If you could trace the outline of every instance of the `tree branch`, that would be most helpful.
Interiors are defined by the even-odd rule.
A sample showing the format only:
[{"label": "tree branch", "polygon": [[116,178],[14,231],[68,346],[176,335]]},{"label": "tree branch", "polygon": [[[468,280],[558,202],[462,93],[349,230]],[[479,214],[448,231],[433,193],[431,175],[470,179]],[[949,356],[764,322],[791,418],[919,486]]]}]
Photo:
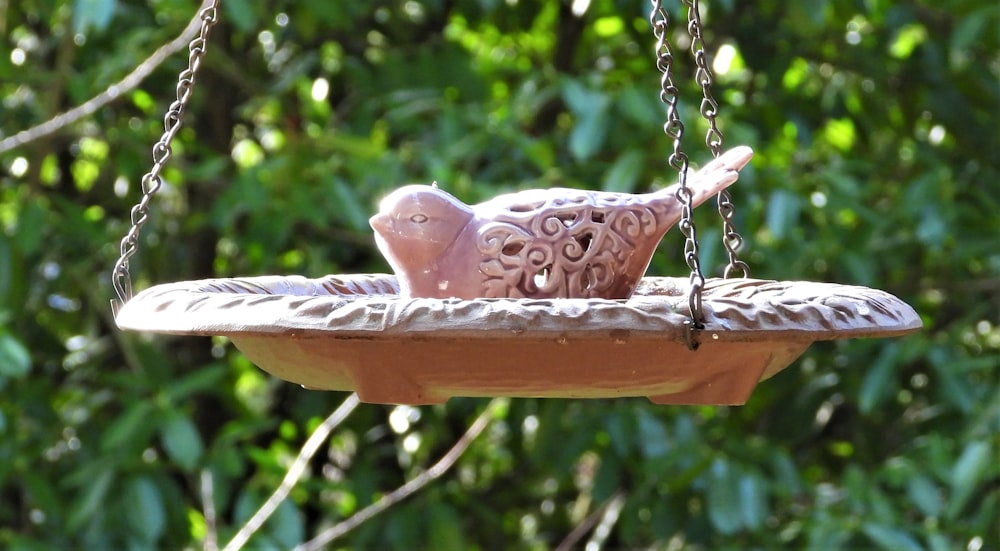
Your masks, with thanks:
[{"label": "tree branch", "polygon": [[225,546],[223,551],[235,551],[242,548],[250,538],[266,521],[273,514],[295,486],[307,467],[308,463],[331,433],[356,407],[360,403],[357,393],[352,393],[338,408],[315,429],[305,443],[279,486],[265,502],[241,528],[229,543]]},{"label": "tree branch", "polygon": [[585,549],[600,549],[606,541],[618,519],[621,511],[624,506],[626,499],[624,491],[618,490],[608,502],[600,521],[587,544]]},{"label": "tree branch", "polygon": [[[556,548],[556,551],[569,551],[575,548],[580,540],[600,521],[599,528],[606,525],[609,515],[613,517],[612,525],[617,518],[625,499],[625,492],[619,489],[606,501],[590,513],[570,532]],[[598,538],[596,530],[591,542]],[[599,540],[603,542],[607,534]],[[611,531],[609,525],[607,531]]]},{"label": "tree branch", "polygon": [[[87,101],[40,124],[0,140],[0,154],[4,153],[51,134],[92,114],[135,88],[169,57],[185,48],[196,35],[201,26],[200,10],[178,37],[155,51],[152,55],[142,62],[130,73],[121,80],[109,86],[102,92]],[[203,4],[202,9],[207,0]]]},{"label": "tree branch", "polygon": [[205,469],[201,471],[200,480],[201,497],[203,506],[203,510],[206,526],[206,532],[204,544],[204,551],[218,551],[217,516],[214,501],[214,485],[211,470]]},{"label": "tree branch", "polygon": [[501,399],[495,397],[486,407],[447,453],[436,463],[428,469],[369,506],[359,511],[352,516],[328,528],[312,539],[296,547],[294,551],[316,551],[324,548],[329,543],[413,494],[448,471],[469,446],[483,431],[488,426],[492,414]]}]

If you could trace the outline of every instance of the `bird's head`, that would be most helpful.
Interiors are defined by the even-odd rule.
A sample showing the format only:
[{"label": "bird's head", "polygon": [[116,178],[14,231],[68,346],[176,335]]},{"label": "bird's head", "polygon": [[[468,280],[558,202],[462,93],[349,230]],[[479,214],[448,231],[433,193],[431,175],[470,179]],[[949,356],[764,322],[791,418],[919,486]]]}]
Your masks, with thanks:
[{"label": "bird's head", "polygon": [[472,209],[453,196],[434,186],[422,185],[408,185],[396,190],[382,200],[378,213],[369,220],[375,232],[378,245],[383,254],[395,270],[428,269],[433,261],[452,244],[473,216]]}]

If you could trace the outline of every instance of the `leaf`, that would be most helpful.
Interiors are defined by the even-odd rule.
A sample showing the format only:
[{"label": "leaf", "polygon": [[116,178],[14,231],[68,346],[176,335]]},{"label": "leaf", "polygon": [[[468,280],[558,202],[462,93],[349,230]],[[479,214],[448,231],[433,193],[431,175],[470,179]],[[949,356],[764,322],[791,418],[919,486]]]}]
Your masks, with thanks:
[{"label": "leaf", "polygon": [[0,333],[0,376],[18,378],[22,378],[27,375],[31,368],[31,360],[30,355],[26,347],[18,340],[11,335],[4,333]]},{"label": "leaf", "polygon": [[739,494],[739,502],[742,513],[742,522],[748,529],[755,530],[761,526],[769,514],[765,482],[761,477],[755,474],[750,474],[740,477],[738,490]]},{"label": "leaf", "polygon": [[867,523],[863,525],[862,530],[879,548],[889,551],[906,551],[908,550],[919,551],[923,550],[922,546],[908,533],[902,530],[872,523]]},{"label": "leaf", "polygon": [[225,364],[217,363],[202,367],[192,373],[188,374],[172,383],[164,389],[164,395],[167,400],[173,402],[186,399],[197,392],[214,387],[219,381],[227,375],[228,368]]},{"label": "leaf", "polygon": [[938,390],[943,398],[950,404],[966,414],[971,413],[973,406],[973,393],[967,382],[954,368],[952,364],[953,353],[946,347],[942,345],[935,345],[928,353],[928,358],[936,375]]},{"label": "leaf", "polygon": [[278,507],[267,523],[269,533],[282,549],[291,549],[303,542],[305,535],[305,528],[301,512],[293,502],[286,498]]},{"label": "leaf", "polygon": [[965,16],[954,28],[951,35],[950,44],[951,49],[957,51],[966,49],[970,46],[978,41],[984,27],[989,20],[989,12],[995,10],[995,6],[981,8]]},{"label": "leaf", "polygon": [[800,476],[797,467],[787,452],[783,450],[775,450],[771,456],[773,474],[772,481],[777,482],[776,489],[789,496],[795,496],[802,492],[802,485]]},{"label": "leaf", "polygon": [[450,505],[436,505],[431,508],[428,540],[436,549],[468,549],[462,529],[462,519]]},{"label": "leaf", "polygon": [[104,432],[101,439],[101,450],[106,453],[118,450],[127,445],[131,447],[145,446],[145,442],[136,442],[143,436],[143,432],[147,432],[151,429],[149,418],[152,408],[149,402],[140,401],[132,404],[124,413],[116,418],[107,428]]},{"label": "leaf", "polygon": [[899,29],[895,38],[889,49],[891,55],[898,59],[904,59],[909,58],[914,50],[928,39],[928,34],[926,28],[922,25],[918,23],[911,23]]},{"label": "leaf", "polygon": [[365,233],[369,231],[368,218],[367,210],[358,198],[354,187],[347,185],[342,179],[336,179],[333,183],[333,190],[337,200],[336,208],[342,219],[347,222],[350,227],[356,231]]},{"label": "leaf", "polygon": [[586,160],[602,146],[606,138],[610,121],[609,110],[611,99],[605,94],[601,92],[588,90],[575,80],[568,80],[563,87],[563,97],[576,119],[576,123],[571,131],[569,141],[569,149],[574,158],[578,160]]},{"label": "leaf", "polygon": [[939,205],[924,207],[919,215],[920,223],[917,227],[915,233],[916,237],[924,244],[929,246],[940,245],[949,233],[950,229],[947,223],[942,216]]},{"label": "leaf", "polygon": [[928,535],[927,538],[928,548],[932,551],[951,551],[957,548],[961,548],[954,542],[949,540],[947,536],[943,534],[935,532]]},{"label": "leaf", "polygon": [[644,155],[642,151],[633,149],[626,152],[619,156],[606,173],[602,188],[605,191],[630,193],[635,192],[637,182],[642,170],[645,159]]},{"label": "leaf", "polygon": [[790,229],[797,223],[802,204],[802,200],[797,196],[785,190],[778,189],[771,195],[767,209],[767,226],[775,240],[782,241],[788,234]]},{"label": "leaf", "polygon": [[943,501],[939,490],[928,477],[918,474],[910,476],[907,480],[907,493],[910,499],[918,509],[928,517],[935,517],[939,515],[943,507]]},{"label": "leaf", "polygon": [[166,514],[159,489],[151,479],[145,476],[139,476],[128,481],[124,491],[124,515],[125,521],[131,532],[136,538],[145,542],[156,542],[163,534],[166,524]]},{"label": "leaf", "polygon": [[620,113],[627,122],[638,126],[653,125],[658,126],[662,124],[665,117],[665,107],[658,100],[656,95],[644,87],[632,86],[625,89],[618,94],[615,103],[616,113]]},{"label": "leaf", "polygon": [[598,502],[602,502],[609,498],[621,485],[621,476],[626,470],[623,466],[620,458],[616,454],[606,453],[601,456],[600,464],[594,477],[592,492],[592,497]]},{"label": "leaf", "polygon": [[[2,308],[9,303],[9,298],[13,285],[13,274],[12,267],[14,263],[10,242],[5,234],[0,231],[0,308]],[[0,325],[4,322],[7,314],[4,310],[0,309]]]},{"label": "leaf", "polygon": [[634,425],[632,422],[632,416],[627,415],[620,410],[615,410],[608,415],[605,419],[605,427],[610,438],[611,445],[616,454],[621,457],[628,457],[633,445],[636,443]]},{"label": "leaf", "polygon": [[649,458],[655,458],[664,456],[670,451],[669,439],[666,429],[662,421],[655,417],[645,409],[638,410],[638,423],[640,448],[644,457]]},{"label": "leaf", "polygon": [[200,434],[192,421],[186,416],[178,412],[167,415],[161,427],[161,439],[168,456],[183,469],[189,471],[195,468],[203,453],[204,448]]},{"label": "leaf", "polygon": [[78,531],[83,525],[93,517],[105,499],[114,477],[114,472],[109,465],[100,470],[96,476],[90,477],[79,499],[74,504],[67,519],[66,528],[72,532]]},{"label": "leaf", "polygon": [[899,345],[897,341],[893,341],[884,346],[876,361],[866,372],[859,391],[858,401],[860,410],[867,415],[876,409],[891,392],[893,379],[897,371],[897,358],[899,350]]},{"label": "leaf", "polygon": [[962,511],[970,497],[985,474],[992,460],[989,443],[984,441],[973,441],[967,445],[953,467],[951,477],[951,496],[946,514],[948,519],[955,519]]},{"label": "leaf", "polygon": [[34,254],[43,248],[47,232],[47,225],[52,224],[53,213],[48,211],[43,205],[48,204],[38,201],[31,201],[21,206],[17,219],[16,231],[12,240],[16,250],[26,257]]},{"label": "leaf", "polygon": [[231,22],[238,29],[243,32],[249,32],[255,30],[258,25],[257,15],[258,11],[248,0],[228,0],[222,3],[226,20]]},{"label": "leaf", "polygon": [[102,32],[108,28],[115,10],[117,2],[116,0],[74,0],[73,9],[73,24],[74,32],[78,34],[85,34],[90,27],[94,27],[98,32]]},{"label": "leaf", "polygon": [[808,528],[805,551],[827,551],[833,549],[843,549],[846,542],[850,538],[850,534],[838,520],[825,510],[821,509],[813,520]]},{"label": "leaf", "polygon": [[712,463],[708,484],[707,499],[708,517],[714,527],[723,534],[732,534],[738,531],[743,525],[743,515],[738,487],[740,479],[730,466],[728,462],[723,459],[717,459]]}]

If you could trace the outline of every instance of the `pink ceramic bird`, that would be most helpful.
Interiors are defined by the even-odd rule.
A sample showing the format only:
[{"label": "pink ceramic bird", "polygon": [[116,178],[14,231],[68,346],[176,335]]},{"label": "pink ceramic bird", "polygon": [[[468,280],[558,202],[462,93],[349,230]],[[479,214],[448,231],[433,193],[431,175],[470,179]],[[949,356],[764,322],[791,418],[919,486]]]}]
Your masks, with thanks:
[{"label": "pink ceramic bird", "polygon": [[[649,194],[629,194],[560,188],[524,191],[501,196],[470,207],[436,186],[408,185],[393,192],[380,203],[380,212],[370,219],[379,247],[397,276],[402,297],[450,298],[591,298],[624,299],[630,296],[646,270],[657,245],[669,228],[682,218],[682,208],[675,185]],[[695,206],[737,181],[738,171],[752,159],[752,149],[742,146],[730,150],[687,177]]]}]

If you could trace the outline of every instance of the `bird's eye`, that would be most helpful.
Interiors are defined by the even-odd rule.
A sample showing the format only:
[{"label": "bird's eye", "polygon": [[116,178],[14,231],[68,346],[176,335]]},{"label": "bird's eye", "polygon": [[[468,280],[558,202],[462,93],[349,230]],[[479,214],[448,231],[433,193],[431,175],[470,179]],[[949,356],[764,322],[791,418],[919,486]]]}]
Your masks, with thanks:
[{"label": "bird's eye", "polygon": [[417,224],[422,224],[428,221],[428,216],[420,213],[416,213],[410,217],[410,221]]}]

